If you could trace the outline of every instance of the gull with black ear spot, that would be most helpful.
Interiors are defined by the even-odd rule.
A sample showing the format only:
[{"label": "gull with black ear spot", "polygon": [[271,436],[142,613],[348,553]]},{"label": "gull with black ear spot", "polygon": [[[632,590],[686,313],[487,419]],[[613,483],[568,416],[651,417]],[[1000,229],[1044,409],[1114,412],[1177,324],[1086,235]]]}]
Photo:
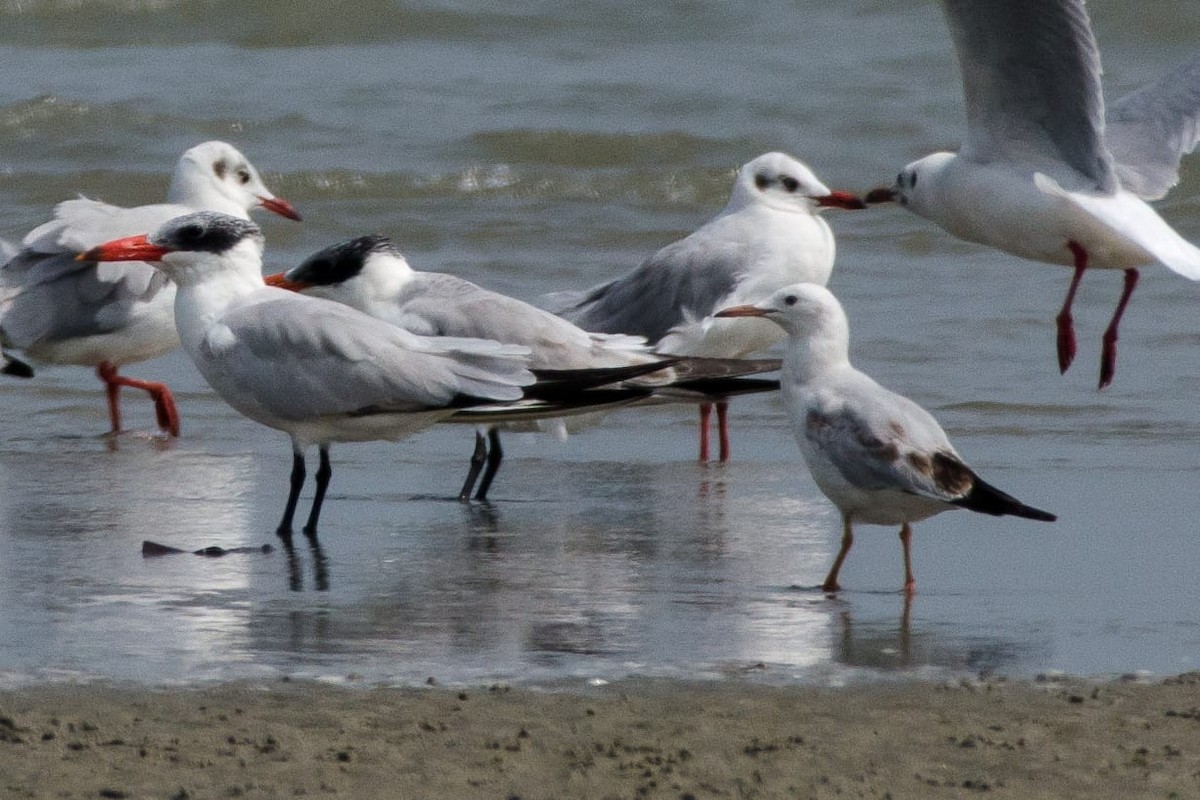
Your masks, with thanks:
[{"label": "gull with black ear spot", "polygon": [[984,244],[1027,259],[1073,268],[1073,274],[1056,322],[1056,349],[1060,372],[1066,372],[1077,354],[1072,311],[1075,294],[1086,269],[1123,270],[1123,289],[1103,336],[1099,388],[1107,387],[1114,378],[1119,324],[1144,266],[1158,263],[1191,280],[1200,280],[1200,249],[1184,239],[1144,201],[1162,198],[1178,180],[1180,160],[1200,143],[1200,56],[1105,107],[1101,89],[1101,60],[1083,0],[942,0],[961,70],[967,118],[966,140],[958,153],[936,152],[906,166],[893,185],[869,192],[867,202],[895,201],[961,239]]},{"label": "gull with black ear spot", "polygon": [[121,432],[119,393],[122,386],[146,390],[154,400],[158,424],[169,436],[179,435],[179,414],[167,385],[119,375],[122,366],[166,354],[179,346],[172,311],[176,286],[146,263],[97,264],[78,255],[107,240],[151,230],[178,216],[204,209],[248,220],[248,211],[260,207],[296,221],[301,217],[289,202],[275,196],[264,184],[256,169],[235,147],[222,141],[209,141],[187,150],[178,161],[164,203],[125,208],[81,197],[58,204],[54,219],[30,231],[18,252],[0,268],[0,344],[41,363],[92,366],[105,386],[112,433]]},{"label": "gull with black ear spot", "polygon": [[936,420],[915,402],[886,389],[852,366],[849,359],[849,323],[839,302],[829,290],[809,283],[782,288],[758,304],[730,307],[717,312],[716,317],[762,319],[778,325],[787,335],[781,374],[781,392],[796,440],[819,489],[840,509],[843,525],[841,548],[821,588],[828,592],[839,591],[839,571],[852,545],[854,523],[900,526],[905,571],[904,592],[913,594],[916,585],[911,563],[911,524],[958,507],[992,515],[1013,515],[1039,521],[1055,521],[1055,515],[1026,505],[984,481],[963,461]]},{"label": "gull with black ear spot", "polygon": [[[753,159],[737,171],[730,200],[721,212],[690,235],[664,247],[632,272],[582,292],[559,292],[544,298],[545,306],[588,331],[644,336],[659,354],[740,359],[770,347],[783,337],[775,326],[760,322],[736,324],[713,316],[719,308],[758,299],[783,286],[800,281],[823,285],[829,280],[835,257],[834,235],[820,213],[827,208],[862,209],[863,201],[848,192],[829,190],[804,163],[784,153],[772,152]],[[729,459],[727,400],[716,396],[719,433],[719,459]],[[708,425],[712,403],[700,408],[700,460],[709,458]]]}]

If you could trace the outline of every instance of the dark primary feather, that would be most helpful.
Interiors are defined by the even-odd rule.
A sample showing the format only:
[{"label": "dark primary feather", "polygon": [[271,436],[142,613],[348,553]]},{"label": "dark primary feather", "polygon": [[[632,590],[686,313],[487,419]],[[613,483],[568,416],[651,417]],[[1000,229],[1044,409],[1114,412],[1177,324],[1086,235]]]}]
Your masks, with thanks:
[{"label": "dark primary feather", "polygon": [[1011,515],[1033,520],[1052,522],[1057,520],[1056,515],[1025,505],[1010,495],[987,483],[971,471],[973,481],[971,490],[962,498],[950,501],[955,505],[974,511],[995,516]]},{"label": "dark primary feather", "polygon": [[30,378],[34,377],[34,371],[28,364],[5,353],[0,353],[0,373],[15,377],[26,378]]}]

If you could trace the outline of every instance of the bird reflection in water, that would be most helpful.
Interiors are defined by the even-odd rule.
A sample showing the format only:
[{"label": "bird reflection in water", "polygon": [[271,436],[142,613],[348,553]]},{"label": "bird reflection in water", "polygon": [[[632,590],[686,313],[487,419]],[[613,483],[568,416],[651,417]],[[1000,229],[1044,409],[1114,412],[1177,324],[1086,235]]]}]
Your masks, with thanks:
[{"label": "bird reflection in water", "polygon": [[[329,591],[328,561],[317,536],[306,536],[312,560],[313,588],[317,591]],[[301,554],[298,553],[292,537],[281,537],[282,546],[286,554],[288,573],[289,589],[296,592],[304,590],[304,571]]]}]

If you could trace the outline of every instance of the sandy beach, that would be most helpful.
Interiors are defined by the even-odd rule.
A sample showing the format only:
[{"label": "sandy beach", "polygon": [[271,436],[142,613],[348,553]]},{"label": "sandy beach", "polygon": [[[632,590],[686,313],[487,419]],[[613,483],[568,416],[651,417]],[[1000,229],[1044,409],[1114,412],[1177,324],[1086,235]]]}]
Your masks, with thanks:
[{"label": "sandy beach", "polygon": [[1015,798],[1184,798],[1200,796],[1200,673],[1153,683],[1061,681],[1011,683],[1001,680],[947,684],[911,683],[834,689],[723,683],[626,682],[579,694],[493,687],[411,689],[349,688],[289,681],[269,686],[236,684],[200,689],[129,689],[90,685],[48,685],[0,694],[0,796],[15,798],[208,798],[222,797],[485,798],[504,800],[551,798]]}]

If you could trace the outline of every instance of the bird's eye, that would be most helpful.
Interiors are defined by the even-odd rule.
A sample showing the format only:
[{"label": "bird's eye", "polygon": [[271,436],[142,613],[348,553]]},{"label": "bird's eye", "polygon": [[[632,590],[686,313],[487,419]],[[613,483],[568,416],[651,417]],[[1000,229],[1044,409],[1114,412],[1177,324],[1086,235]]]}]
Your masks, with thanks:
[{"label": "bird's eye", "polygon": [[198,241],[204,236],[204,228],[197,224],[189,224],[177,229],[176,236],[182,243],[193,243]]},{"label": "bird's eye", "polygon": [[897,186],[904,186],[905,182],[905,174],[906,173],[902,172],[897,174],[896,181]]},{"label": "bird's eye", "polygon": [[785,305],[789,306],[794,306],[798,301],[798,297],[795,295],[787,295],[784,299]]},{"label": "bird's eye", "polygon": [[248,170],[242,168],[237,171],[237,178],[241,184],[245,184],[249,183],[251,179],[251,176]]},{"label": "bird's eye", "polygon": [[772,181],[767,174],[759,173],[755,175],[755,186],[760,190],[764,190],[771,185]]},{"label": "bird's eye", "polygon": [[797,191],[800,185],[798,180],[791,176],[783,176],[780,181],[781,184],[786,191],[790,193],[793,193]]}]

